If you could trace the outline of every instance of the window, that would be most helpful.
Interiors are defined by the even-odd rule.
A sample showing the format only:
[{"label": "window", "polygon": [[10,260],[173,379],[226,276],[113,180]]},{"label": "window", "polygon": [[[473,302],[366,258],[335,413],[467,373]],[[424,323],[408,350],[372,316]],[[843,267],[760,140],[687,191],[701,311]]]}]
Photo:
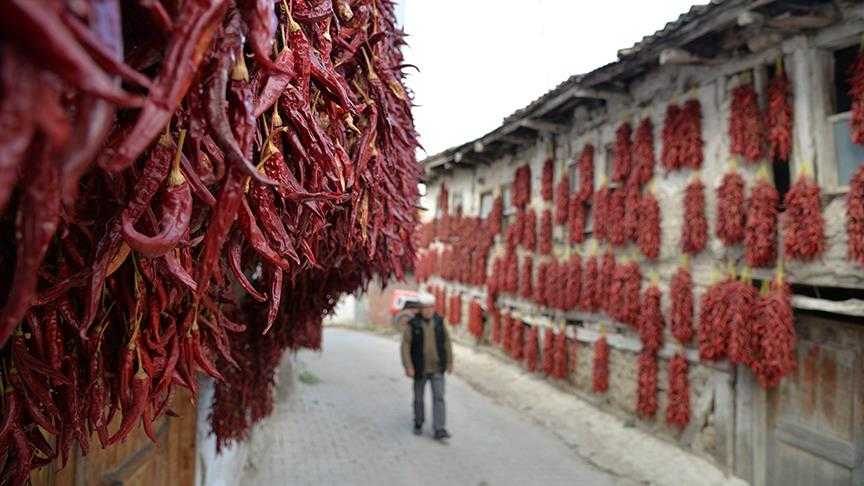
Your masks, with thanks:
[{"label": "window", "polygon": [[501,194],[503,206],[503,211],[504,215],[510,215],[515,213],[515,209],[512,205],[511,195],[512,197],[511,188],[510,184],[501,186]]},{"label": "window", "polygon": [[461,193],[453,193],[451,197],[451,201],[450,206],[453,210],[453,214],[460,215],[463,213],[463,198]]},{"label": "window", "polygon": [[488,191],[480,194],[480,218],[486,218],[490,214],[492,210],[494,197],[492,191]]},{"label": "window", "polygon": [[578,191],[580,182],[579,181],[579,168],[578,163],[573,163],[568,168],[569,174],[569,181],[571,193],[573,191]]},{"label": "window", "polygon": [[836,50],[833,54],[834,68],[833,98],[834,104],[832,114],[829,119],[833,136],[836,161],[837,185],[843,187],[848,185],[852,175],[855,171],[864,161],[864,146],[853,143],[850,136],[851,108],[851,99],[849,95],[849,76],[850,70],[859,52],[859,47],[857,44],[853,46]]}]

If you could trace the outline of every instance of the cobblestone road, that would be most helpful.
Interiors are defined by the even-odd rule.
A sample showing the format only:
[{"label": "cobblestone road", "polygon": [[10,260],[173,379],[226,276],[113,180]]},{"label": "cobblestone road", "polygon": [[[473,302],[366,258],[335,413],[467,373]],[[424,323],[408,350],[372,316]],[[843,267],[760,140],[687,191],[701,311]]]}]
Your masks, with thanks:
[{"label": "cobblestone road", "polygon": [[301,372],[301,379],[291,385],[289,366],[283,368],[274,414],[253,431],[247,462],[240,485],[306,484],[481,485],[531,484],[556,485],[596,485],[619,484],[619,480],[585,462],[549,431],[483,396],[457,377],[447,376],[448,428],[454,436],[446,446],[431,440],[428,423],[423,437],[414,436],[411,431],[410,382],[404,377],[399,363],[397,343],[390,339],[340,329],[326,329],[323,353],[300,353],[296,365]]}]

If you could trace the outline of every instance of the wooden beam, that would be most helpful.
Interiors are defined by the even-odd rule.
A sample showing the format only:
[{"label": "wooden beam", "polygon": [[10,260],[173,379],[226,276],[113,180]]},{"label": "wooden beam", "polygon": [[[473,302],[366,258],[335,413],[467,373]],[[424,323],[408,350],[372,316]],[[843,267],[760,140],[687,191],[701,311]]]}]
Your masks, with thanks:
[{"label": "wooden beam", "polygon": [[538,131],[539,132],[561,134],[566,133],[568,127],[565,125],[534,119],[524,119],[519,122],[520,126]]},{"label": "wooden beam", "polygon": [[800,309],[820,311],[851,316],[864,317],[864,301],[857,299],[852,299],[841,301],[833,301],[805,296],[795,294],[792,298],[792,303],[794,307]]}]

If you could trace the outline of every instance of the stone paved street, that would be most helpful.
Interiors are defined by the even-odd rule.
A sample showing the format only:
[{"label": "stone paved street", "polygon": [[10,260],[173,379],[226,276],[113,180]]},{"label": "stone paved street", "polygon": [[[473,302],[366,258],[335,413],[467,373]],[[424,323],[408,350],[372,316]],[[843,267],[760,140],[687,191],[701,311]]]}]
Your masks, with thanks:
[{"label": "stone paved street", "polygon": [[302,352],[294,363],[301,377],[292,384],[290,366],[283,367],[274,414],[253,432],[240,485],[310,484],[503,485],[507,484],[580,485],[626,484],[624,480],[612,476],[587,463],[548,430],[480,394],[456,376],[447,376],[448,428],[454,436],[446,446],[431,440],[428,423],[422,438],[411,433],[410,381],[402,374],[398,356],[398,344],[391,339],[346,330],[325,329],[323,354]]}]

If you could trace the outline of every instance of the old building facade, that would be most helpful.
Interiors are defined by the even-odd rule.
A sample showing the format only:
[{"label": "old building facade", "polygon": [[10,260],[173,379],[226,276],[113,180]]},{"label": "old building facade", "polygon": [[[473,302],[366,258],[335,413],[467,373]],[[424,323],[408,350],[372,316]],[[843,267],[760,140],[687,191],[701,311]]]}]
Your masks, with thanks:
[{"label": "old building facade", "polygon": [[[849,73],[860,52],[864,30],[864,7],[858,2],[717,0],[692,10],[629,49],[620,51],[618,61],[568,80],[509,117],[491,133],[426,159],[426,232],[420,266],[422,285],[445,296],[445,305],[458,295],[460,316],[454,331],[468,340],[471,303],[482,308],[482,332],[476,342],[491,352],[501,353],[491,333],[502,317],[520,322],[527,332],[538,328],[541,361],[545,329],[567,336],[567,377],[554,381],[581,399],[587,400],[712,461],[754,484],[864,484],[864,284],[864,267],[849,258],[847,239],[847,199],[853,175],[864,161],[864,147],[853,143],[850,136],[851,107]],[[434,228],[449,216],[488,218],[498,197],[503,205],[502,229],[495,235],[476,234],[490,240],[481,261],[489,280],[496,261],[515,255],[522,280],[526,257],[531,257],[534,286],[543,263],[566,262],[576,253],[583,263],[611,252],[619,265],[638,262],[642,292],[653,285],[660,289],[664,323],[662,344],[656,351],[656,413],[646,417],[637,410],[644,339],[635,325],[623,323],[606,312],[571,306],[553,306],[516,291],[499,290],[490,295],[486,281],[442,278],[441,263],[454,243]],[[693,276],[693,323],[698,335],[702,297],[728,274],[757,287],[781,274],[791,286],[795,334],[795,368],[776,386],[762,386],[748,366],[700,357],[698,338],[682,343],[670,331],[670,281],[685,263]],[[544,167],[551,159],[554,188],[567,179],[571,197],[582,184],[578,161],[586,145],[593,146],[593,189],[624,190],[625,182],[615,173],[616,155],[620,158],[620,128],[628,122],[634,132],[645,119],[651,120],[655,164],[651,180],[640,186],[639,195],[653,194],[660,206],[660,250],[657,258],[647,258],[634,241],[613,244],[595,234],[596,196],[583,201],[583,235],[574,239],[568,222],[554,221],[557,195],[544,197]],[[718,186],[729,171],[741,175],[747,200],[760,179],[770,181],[782,198],[799,177],[810,177],[819,185],[825,248],[812,260],[793,259],[784,249],[785,206],[779,205],[775,258],[765,267],[749,268],[744,242],[728,244],[718,238]],[[781,72],[788,78],[791,115],[791,154],[787,160],[761,153],[755,164],[734,153],[729,128],[735,88],[749,84],[758,95],[760,111],[769,112],[766,89]],[[663,164],[670,105],[682,106],[697,100],[701,113],[702,166],[671,170]],[[683,259],[682,232],[692,223],[685,213],[685,189],[697,178],[704,184],[704,216],[708,224],[706,245]],[[506,234],[520,211],[534,211],[538,229],[546,209],[553,215],[550,252],[508,244]],[[670,385],[669,362],[676,355],[687,359],[689,420],[679,428],[666,422]],[[608,391],[594,391],[596,341],[608,342]],[[521,210],[512,204],[514,173],[526,165],[530,171],[530,198]],[[488,227],[478,223],[472,230],[482,233]]]}]

